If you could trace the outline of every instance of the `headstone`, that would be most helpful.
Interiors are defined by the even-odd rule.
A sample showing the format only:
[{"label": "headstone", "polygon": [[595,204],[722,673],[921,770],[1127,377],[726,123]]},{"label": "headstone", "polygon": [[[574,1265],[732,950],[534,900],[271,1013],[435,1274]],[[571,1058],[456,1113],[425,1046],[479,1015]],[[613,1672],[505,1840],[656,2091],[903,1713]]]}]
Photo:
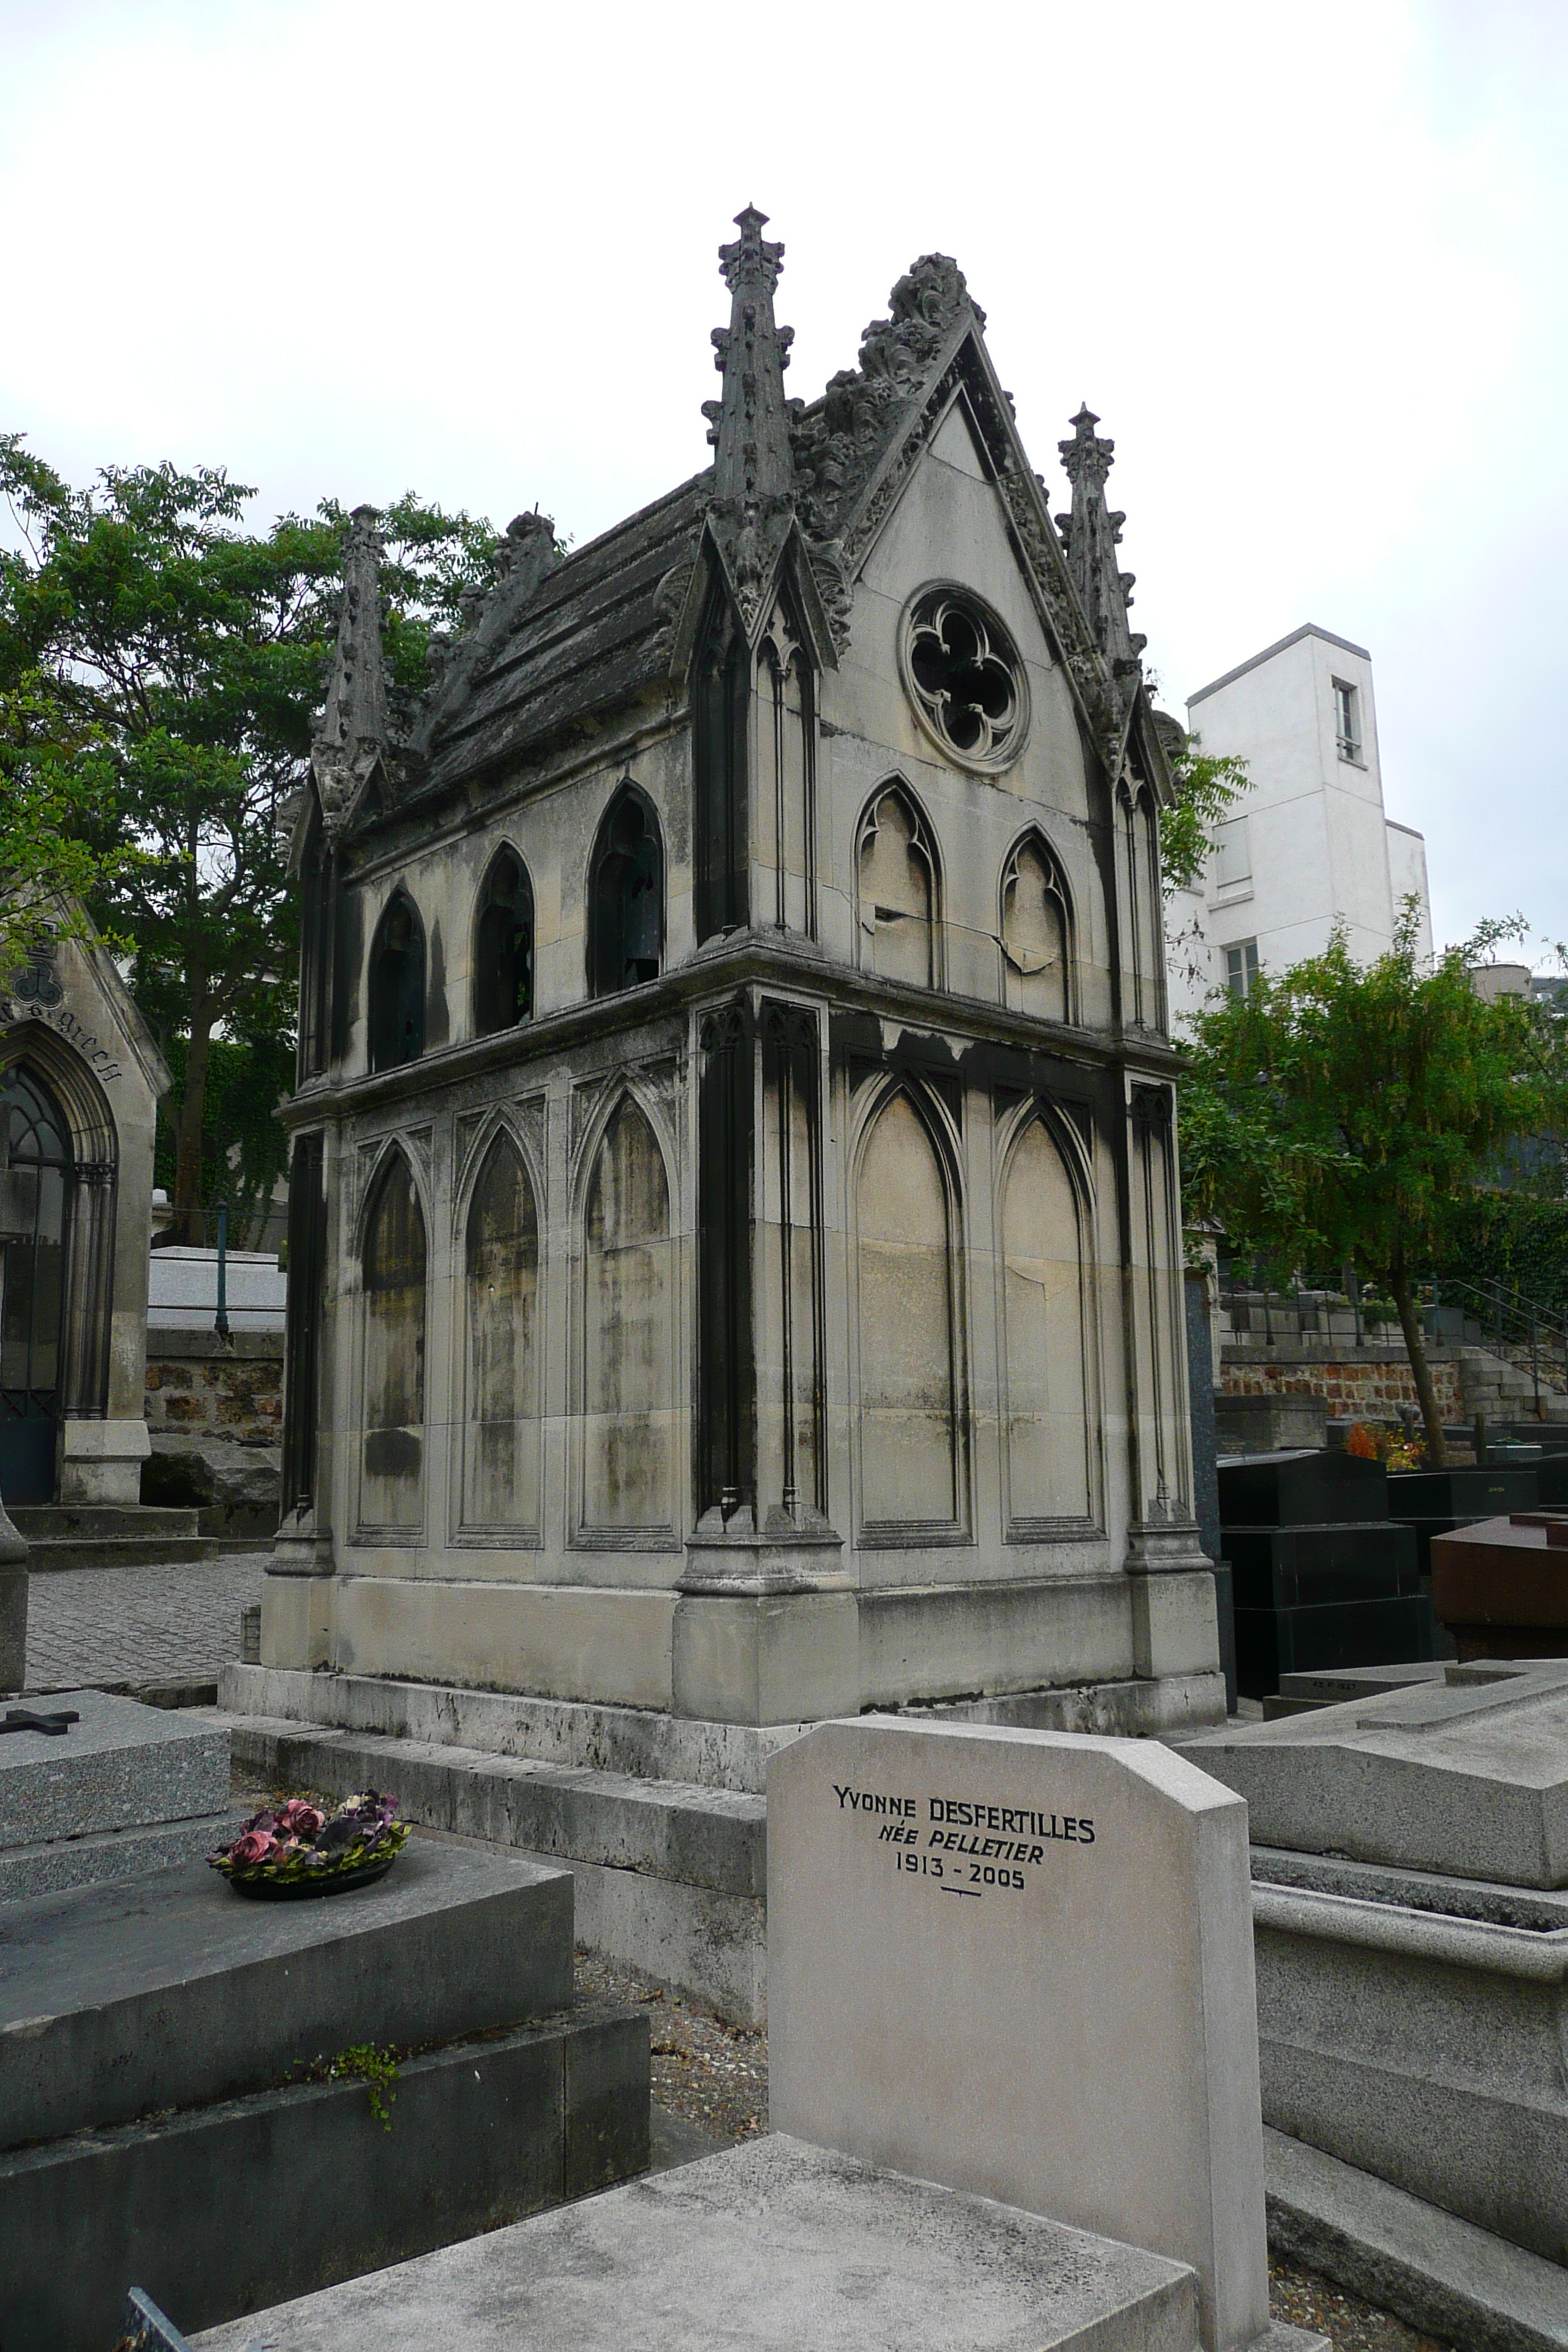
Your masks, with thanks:
[{"label": "headstone", "polygon": [[878,2165],[985,2196],[1191,2263],[1197,2272],[1206,2352],[1250,2345],[1268,2321],[1246,1809],[1184,1759],[1151,1742],[867,1717],[821,1725],[774,1758],[769,1775],[770,2119],[774,2128]]}]

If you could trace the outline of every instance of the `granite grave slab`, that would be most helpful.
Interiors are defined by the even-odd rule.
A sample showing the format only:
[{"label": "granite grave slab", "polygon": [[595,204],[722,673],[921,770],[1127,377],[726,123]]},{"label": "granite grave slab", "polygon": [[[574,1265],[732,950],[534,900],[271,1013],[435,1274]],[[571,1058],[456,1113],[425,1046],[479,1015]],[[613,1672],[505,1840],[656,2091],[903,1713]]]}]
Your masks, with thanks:
[{"label": "granite grave slab", "polygon": [[[199,2336],[195,2352],[416,2352],[447,2341],[477,2352],[1195,2352],[1196,2281],[1189,2267],[986,2200],[889,2173],[776,2134],[595,2199]],[[1277,2326],[1261,2338],[1261,2352],[1311,2352],[1322,2340]]]},{"label": "granite grave slab", "polygon": [[1184,1753],[1247,1800],[1253,1843],[1437,1872],[1447,1876],[1542,1888],[1568,1886],[1568,1661],[1521,1666],[1484,1684],[1428,1681],[1262,1725],[1232,1727],[1185,1742]]},{"label": "granite grave slab", "polygon": [[146,2286],[185,2332],[467,2237],[634,2176],[648,2163],[648,2024],[647,2013],[586,2003],[548,2021],[447,2043],[403,2060],[376,2115],[363,2079],[308,2080],[0,2155],[0,2300],[5,2352],[108,2352],[128,2284]]},{"label": "granite grave slab", "polygon": [[485,1853],[416,1839],[385,1881],[348,1894],[302,1902],[247,1901],[202,1864],[0,1906],[0,2142],[6,2146],[132,2120],[146,2111],[233,2097],[280,2080],[290,2064],[362,2042],[419,2044],[551,2012],[572,2000],[572,1883],[565,1874]]},{"label": "granite grave slab", "polygon": [[225,1727],[191,1721],[115,1693],[83,1690],[49,1695],[48,1712],[78,1717],[63,1737],[31,1729],[0,1736],[0,1850],[157,1822],[224,1814],[229,1804],[229,1735]]}]

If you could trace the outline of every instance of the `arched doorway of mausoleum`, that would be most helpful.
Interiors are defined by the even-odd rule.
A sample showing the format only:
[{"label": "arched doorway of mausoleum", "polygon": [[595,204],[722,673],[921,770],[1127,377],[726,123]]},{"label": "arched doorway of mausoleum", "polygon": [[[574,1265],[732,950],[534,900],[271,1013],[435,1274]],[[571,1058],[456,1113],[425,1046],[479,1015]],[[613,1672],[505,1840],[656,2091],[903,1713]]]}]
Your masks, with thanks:
[{"label": "arched doorway of mausoleum", "polygon": [[82,1065],[59,1085],[29,1055],[0,1071],[0,1497],[8,1505],[50,1502],[58,1493],[58,1429],[67,1415],[101,1419],[106,1408],[111,1304],[116,1151],[113,1124],[96,1082]]}]

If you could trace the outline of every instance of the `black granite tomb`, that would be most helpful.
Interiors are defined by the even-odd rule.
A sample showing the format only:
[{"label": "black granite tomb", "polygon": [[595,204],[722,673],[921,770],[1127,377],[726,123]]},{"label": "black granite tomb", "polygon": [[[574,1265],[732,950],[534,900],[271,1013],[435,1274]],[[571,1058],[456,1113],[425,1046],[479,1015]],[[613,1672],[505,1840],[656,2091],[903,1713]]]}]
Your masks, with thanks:
[{"label": "black granite tomb", "polygon": [[1232,1527],[1326,1525],[1388,1518],[1387,1477],[1382,1465],[1334,1450],[1268,1453],[1221,1463],[1217,1473],[1221,1519],[1227,1535]]},{"label": "black granite tomb", "polygon": [[1278,1692],[1281,1675],[1395,1661],[1421,1661],[1432,1656],[1433,1622],[1430,1601],[1425,1597],[1405,1596],[1313,1607],[1253,1610],[1238,1606],[1236,1612],[1238,1676],[1243,1694],[1264,1699]]},{"label": "black granite tomb", "polygon": [[1237,1609],[1296,1609],[1418,1596],[1420,1590],[1415,1535],[1408,1528],[1376,1520],[1358,1524],[1229,1529],[1226,1538]]}]

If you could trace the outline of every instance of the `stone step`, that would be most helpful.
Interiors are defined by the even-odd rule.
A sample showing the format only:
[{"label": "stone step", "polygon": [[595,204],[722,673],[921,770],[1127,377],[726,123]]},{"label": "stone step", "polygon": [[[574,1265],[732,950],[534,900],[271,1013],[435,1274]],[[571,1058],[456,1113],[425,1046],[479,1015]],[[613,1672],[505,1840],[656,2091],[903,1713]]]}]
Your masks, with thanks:
[{"label": "stone step", "polygon": [[8,1511],[13,1523],[28,1541],[66,1538],[100,1540],[135,1536],[173,1538],[195,1537],[199,1531],[196,1507],[132,1505],[50,1505],[15,1506]]},{"label": "stone step", "polygon": [[679,1717],[657,1710],[334,1672],[310,1672],[234,1663],[219,1677],[219,1705],[228,1715],[287,1719],[295,1730],[312,1725],[466,1748],[657,1780],[765,1794],[768,1760],[809,1727],[787,1724],[760,1727]]},{"label": "stone step", "polygon": [[373,1786],[395,1792],[404,1815],[428,1826],[562,1861],[583,1862],[760,1901],[766,1895],[766,1798],[689,1783],[551,1763],[439,1743],[363,1735],[258,1717],[231,1717],[234,1759],[267,1775],[275,1785],[314,1789],[340,1796]]},{"label": "stone step", "polygon": [[1380,2305],[1412,2326],[1473,2352],[1568,2352],[1568,2271],[1387,2182],[1272,2129],[1265,2128],[1265,2177],[1270,2248]]},{"label": "stone step", "polygon": [[30,1574],[69,1570],[183,1564],[203,1561],[216,1557],[223,1547],[216,1539],[196,1536],[135,1535],[104,1538],[49,1538],[31,1543],[26,1564]]}]

